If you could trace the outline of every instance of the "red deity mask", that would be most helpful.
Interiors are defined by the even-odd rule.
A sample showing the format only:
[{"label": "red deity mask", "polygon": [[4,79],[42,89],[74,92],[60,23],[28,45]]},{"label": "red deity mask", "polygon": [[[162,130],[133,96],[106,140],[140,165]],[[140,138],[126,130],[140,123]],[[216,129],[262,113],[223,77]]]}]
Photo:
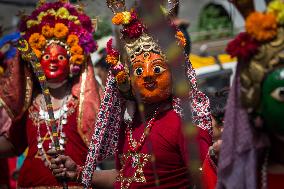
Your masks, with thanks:
[{"label": "red deity mask", "polygon": [[135,58],[132,62],[131,82],[133,91],[133,93],[136,97],[140,97],[143,103],[156,103],[168,99],[171,94],[172,84],[171,77],[171,73],[168,66],[165,62],[161,55],[155,53],[149,52],[145,52]]},{"label": "red deity mask", "polygon": [[41,58],[41,65],[48,81],[48,82],[55,83],[60,83],[67,79],[70,70],[69,69],[69,62],[66,49],[59,45],[55,44],[51,44],[46,48],[44,53]]}]

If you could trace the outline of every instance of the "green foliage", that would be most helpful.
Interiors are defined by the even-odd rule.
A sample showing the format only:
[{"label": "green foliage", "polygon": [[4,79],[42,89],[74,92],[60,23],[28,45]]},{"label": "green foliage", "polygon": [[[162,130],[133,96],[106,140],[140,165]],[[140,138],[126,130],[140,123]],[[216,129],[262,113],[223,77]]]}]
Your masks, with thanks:
[{"label": "green foliage", "polygon": [[207,6],[201,11],[199,18],[198,28],[198,32],[202,33],[201,34],[197,39],[198,40],[203,40],[216,39],[229,36],[232,35],[232,22],[228,14],[224,8],[220,5],[211,4]]}]

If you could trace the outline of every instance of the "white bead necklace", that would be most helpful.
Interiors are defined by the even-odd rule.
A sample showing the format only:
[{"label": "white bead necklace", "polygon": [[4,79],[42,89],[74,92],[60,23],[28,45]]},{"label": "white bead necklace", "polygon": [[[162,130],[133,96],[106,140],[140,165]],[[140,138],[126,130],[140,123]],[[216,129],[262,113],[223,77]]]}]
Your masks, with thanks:
[{"label": "white bead necklace", "polygon": [[[59,135],[59,138],[60,150],[64,151],[64,147],[65,143],[66,135],[63,131],[63,126],[67,124],[68,110],[67,103],[69,95],[67,95],[64,99],[63,101],[62,108],[54,112],[55,121],[56,120],[58,120],[59,124],[57,128],[57,133],[61,133]],[[52,133],[51,132],[49,125],[49,116],[47,111],[44,111],[42,107],[40,107],[39,114],[39,119],[44,120],[46,126],[47,132],[51,141],[51,143],[49,143],[49,149],[55,149],[55,145]],[[46,166],[49,166],[50,164],[43,146],[44,140],[41,136],[40,131],[40,123],[38,120],[37,129],[37,133],[38,137],[37,138],[38,142],[37,147],[39,152],[39,156],[40,154]]]}]

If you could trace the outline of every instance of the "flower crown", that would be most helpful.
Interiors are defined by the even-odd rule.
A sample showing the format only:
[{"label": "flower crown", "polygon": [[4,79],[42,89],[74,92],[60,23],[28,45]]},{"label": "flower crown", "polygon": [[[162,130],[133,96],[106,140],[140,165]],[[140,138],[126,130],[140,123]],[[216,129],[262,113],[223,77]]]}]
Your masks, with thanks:
[{"label": "flower crown", "polygon": [[233,57],[237,57],[242,66],[241,75],[240,77],[242,86],[241,93],[243,105],[247,108],[252,110],[256,110],[259,108],[261,92],[261,84],[267,73],[283,62],[281,60],[284,56],[281,52],[284,48],[284,2],[281,0],[273,0],[268,6],[267,11],[263,13],[259,12],[251,12],[246,19],[245,27],[247,31],[241,33],[231,42],[227,45],[227,52]]},{"label": "flower crown", "polygon": [[[138,55],[142,52],[151,51],[155,52],[161,55],[166,58],[157,42],[150,36],[146,32],[146,28],[143,24],[138,18],[137,13],[133,10],[129,11],[116,12],[111,22],[115,25],[122,25],[121,33],[124,41],[125,41],[125,48],[129,58],[132,60]],[[117,50],[112,49],[112,41],[109,41],[107,48],[107,54],[106,62],[110,64],[117,81],[118,86],[127,86],[124,84],[129,82],[129,77],[119,60],[119,54]],[[176,37],[178,40],[178,44],[185,48],[186,42],[186,38],[185,40],[184,34],[175,27],[176,31]]]},{"label": "flower crown", "polygon": [[71,4],[62,0],[61,1],[52,3],[43,3],[41,0],[41,5],[37,9],[33,11],[31,15],[22,20],[20,27],[20,31],[23,38],[27,40],[34,52],[39,59],[42,55],[42,53],[47,46],[53,43],[59,44],[65,48],[67,52],[70,57],[70,64],[72,74],[77,74],[80,70],[80,66],[85,60],[88,54],[95,51],[97,47],[92,35],[93,29],[92,22],[88,16]]}]

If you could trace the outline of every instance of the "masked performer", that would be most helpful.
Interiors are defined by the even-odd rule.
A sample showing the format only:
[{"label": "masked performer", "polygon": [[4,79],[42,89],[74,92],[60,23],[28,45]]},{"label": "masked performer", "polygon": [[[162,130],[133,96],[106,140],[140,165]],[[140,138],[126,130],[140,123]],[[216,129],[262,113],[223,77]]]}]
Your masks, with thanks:
[{"label": "masked performer", "polygon": [[[83,180],[83,184],[88,188],[92,183],[95,187],[116,188],[151,188],[157,186],[164,188],[189,188],[191,184],[189,176],[188,163],[187,143],[182,131],[182,122],[180,108],[178,101],[173,95],[172,86],[172,73],[170,67],[167,63],[166,57],[158,43],[147,33],[145,27],[138,18],[135,11],[126,11],[116,13],[112,20],[114,24],[123,26],[122,33],[122,37],[125,43],[125,49],[129,58],[129,73],[120,62],[118,51],[114,50],[110,41],[107,46],[108,55],[106,59],[111,66],[112,71],[109,77],[105,91],[104,99],[101,105],[96,128],[92,140],[84,171],[68,157],[64,156],[60,156],[52,161],[52,165],[53,173],[59,177],[63,174],[72,180]],[[190,63],[186,61],[188,76],[193,80],[189,80],[192,87],[191,94],[192,105],[198,107],[199,111],[195,118],[200,122],[196,124],[205,129],[211,129],[210,114],[207,109],[209,105],[208,100],[201,92],[197,91],[196,87],[194,71],[191,67]],[[94,171],[97,162],[105,158],[115,152],[116,160],[116,170],[100,171]],[[180,44],[185,44],[184,36],[178,31],[176,37],[181,39]],[[125,104],[125,99],[132,99],[132,101]],[[65,165],[66,172],[59,166]],[[127,108],[123,118],[124,109],[125,105]],[[110,5],[110,7],[118,7],[119,5]],[[141,107],[144,107],[141,115]]]},{"label": "masked performer", "polygon": [[232,189],[237,188],[265,188],[274,189],[283,187],[284,171],[284,155],[283,151],[284,139],[284,125],[283,121],[284,105],[283,90],[284,92],[284,64],[283,60],[284,40],[284,21],[283,12],[284,3],[280,0],[273,0],[268,6],[268,10],[264,13],[251,10],[246,19],[246,32],[239,34],[234,41],[229,44],[227,49],[230,54],[238,57],[237,71],[235,80],[229,96],[227,110],[225,116],[225,122],[223,136],[223,144],[221,148],[220,159],[218,166],[218,188],[228,188]]},{"label": "masked performer", "polygon": [[[83,13],[81,7],[76,7],[65,1],[61,1],[52,3],[45,3],[41,0],[39,6],[33,11],[31,15],[23,19],[20,28],[22,38],[26,40],[38,59],[37,67],[42,67],[44,75],[38,78],[40,82],[38,82],[37,77],[31,70],[31,65],[29,59],[33,55],[25,56],[26,62],[21,61],[17,55],[17,60],[7,66],[7,74],[1,78],[1,92],[0,90],[1,101],[13,122],[7,137],[0,136],[0,152],[1,156],[8,156],[19,155],[28,147],[28,153],[19,174],[18,186],[26,188],[31,187],[55,187],[61,184],[56,181],[49,168],[50,158],[46,153],[49,149],[55,147],[55,142],[54,131],[51,127],[52,122],[49,115],[50,110],[54,112],[55,126],[55,132],[60,144],[60,150],[74,159],[77,164],[83,165],[85,161],[87,153],[87,147],[93,128],[100,103],[100,99],[89,57],[89,53],[95,51],[96,45],[93,39],[92,34],[93,31],[91,19]],[[41,91],[39,83],[43,81],[45,77],[52,104],[47,104],[44,95],[46,91]]]}]

